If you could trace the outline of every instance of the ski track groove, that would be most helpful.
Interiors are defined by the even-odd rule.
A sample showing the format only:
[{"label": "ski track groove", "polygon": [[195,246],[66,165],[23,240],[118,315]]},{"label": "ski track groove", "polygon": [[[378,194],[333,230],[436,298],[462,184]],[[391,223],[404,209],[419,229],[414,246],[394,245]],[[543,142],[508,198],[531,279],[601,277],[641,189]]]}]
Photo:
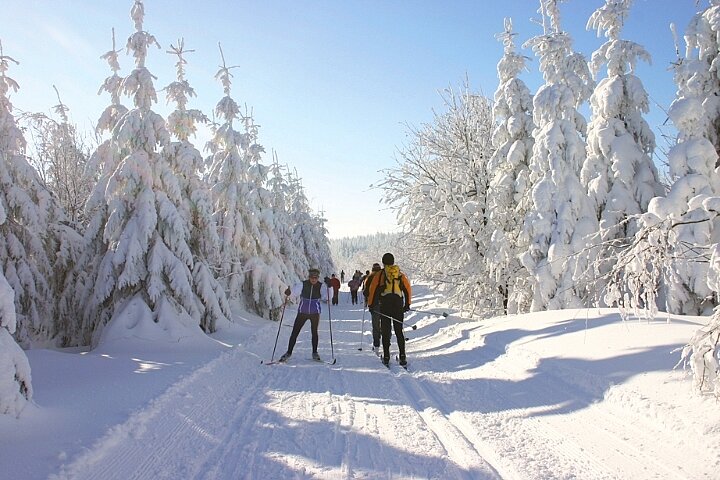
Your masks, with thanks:
[{"label": "ski track groove", "polygon": [[[508,480],[548,479],[693,478],[693,474],[682,469],[682,454],[657,439],[672,440],[670,427],[653,424],[642,415],[649,407],[639,402],[626,412],[624,402],[609,400],[572,409],[572,415],[563,410],[564,402],[607,397],[609,388],[583,370],[542,368],[543,378],[525,392],[521,382],[496,382],[533,369],[513,359],[514,350],[501,351],[487,344],[478,351],[482,365],[494,373],[489,377],[447,383],[444,372],[407,371],[393,362],[386,375],[359,374],[341,363],[326,366],[332,374],[306,362],[269,366],[254,365],[254,353],[242,347],[222,354],[178,381],[123,423],[115,426],[85,452],[62,467],[52,480],[108,479],[115,480],[306,478],[378,479],[383,478],[501,479]],[[275,337],[275,328],[266,328],[250,336],[245,344],[260,344]],[[342,357],[347,361],[366,367],[365,353],[354,352]],[[385,371],[374,351],[366,351],[378,361],[378,374]],[[448,342],[466,332],[448,331]],[[351,330],[338,330],[338,340],[350,336]],[[411,437],[414,443],[411,450],[401,440]],[[522,352],[521,358],[532,358],[532,352]],[[357,392],[361,399],[342,392]],[[628,426],[634,433],[628,439]]]},{"label": "ski track groove", "polygon": [[[131,480],[174,478],[188,478],[188,458],[176,459],[174,452],[202,455],[198,447],[212,448],[217,442],[215,432],[223,428],[223,410],[227,410],[227,402],[222,403],[229,393],[242,387],[243,379],[236,377],[233,382],[219,385],[211,383],[212,375],[223,369],[235,370],[239,354],[224,354],[182,379],[153,401],[150,406],[133,415],[124,423],[115,427],[88,452],[76,460],[59,474],[58,479],[106,479]],[[261,377],[257,376],[248,388],[256,390]]]},{"label": "ski track groove", "polygon": [[482,470],[486,471],[488,479],[498,479],[502,478],[496,468],[490,464],[475,443],[462,432],[450,419],[444,412],[448,411],[446,404],[435,395],[430,393],[412,373],[399,366],[402,370],[399,374],[394,374],[396,383],[402,390],[409,404],[413,406],[417,413],[432,432],[443,447],[453,467],[453,478],[473,480],[477,480],[477,473],[472,470]]}]

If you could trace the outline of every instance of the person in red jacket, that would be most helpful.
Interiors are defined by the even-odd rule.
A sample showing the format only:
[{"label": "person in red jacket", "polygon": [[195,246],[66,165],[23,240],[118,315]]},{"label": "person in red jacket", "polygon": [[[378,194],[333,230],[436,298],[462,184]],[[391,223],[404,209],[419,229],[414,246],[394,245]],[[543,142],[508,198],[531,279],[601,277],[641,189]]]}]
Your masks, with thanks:
[{"label": "person in red jacket", "polygon": [[331,278],[328,286],[333,289],[332,305],[338,305],[339,292],[341,285],[340,281],[335,274],[332,274]]}]

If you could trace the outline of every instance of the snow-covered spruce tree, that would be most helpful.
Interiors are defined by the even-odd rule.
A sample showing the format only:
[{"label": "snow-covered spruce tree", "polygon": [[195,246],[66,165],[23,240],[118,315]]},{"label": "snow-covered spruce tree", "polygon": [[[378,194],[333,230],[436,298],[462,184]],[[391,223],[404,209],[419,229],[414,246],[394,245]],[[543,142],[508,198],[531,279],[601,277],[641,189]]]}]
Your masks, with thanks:
[{"label": "snow-covered spruce tree", "polygon": [[[91,155],[82,176],[90,181],[94,181],[93,187],[84,205],[84,216],[86,222],[79,256],[61,297],[59,316],[64,324],[64,346],[90,345],[95,331],[108,323],[113,313],[112,308],[105,308],[97,296],[100,291],[96,284],[103,259],[108,249],[104,237],[104,228],[108,220],[109,211],[105,196],[106,189],[111,178],[122,159],[123,152],[116,150],[117,145],[111,137],[102,142]],[[112,132],[120,120],[129,111],[121,104],[122,78],[118,73],[120,69],[118,55],[120,51],[115,49],[115,35],[112,31],[112,49],[100,57],[108,62],[112,74],[106,78],[98,91],[98,95],[104,92],[110,94],[111,102],[102,113],[96,125],[96,134],[100,136]]]},{"label": "snow-covered spruce tree", "polygon": [[[288,174],[289,193],[288,197],[290,224],[294,226],[292,234],[293,242],[301,248],[306,260],[308,267],[318,268],[322,275],[330,276],[334,271],[335,267],[331,255],[326,229],[324,225],[325,220],[321,214],[314,214],[310,206],[300,179],[296,175]],[[307,275],[307,270],[301,274],[303,278]]]},{"label": "snow-covered spruce tree", "polygon": [[258,132],[259,126],[255,123],[252,115],[246,113],[242,119],[248,144],[241,146],[247,169],[248,190],[245,205],[257,215],[256,230],[253,235],[256,245],[257,256],[246,261],[246,269],[248,273],[246,280],[246,289],[252,293],[253,309],[258,312],[269,312],[272,319],[280,315],[279,309],[284,301],[283,290],[293,277],[280,252],[280,242],[277,231],[278,223],[272,201],[272,196],[265,186],[268,180],[269,168],[262,163],[262,155],[265,151],[263,146],[258,143]]},{"label": "snow-covered spruce tree", "polygon": [[710,7],[696,15],[690,23],[685,38],[687,44],[686,55],[675,64],[675,80],[678,90],[668,114],[679,133],[677,142],[668,153],[669,173],[672,183],[666,196],[653,199],[648,208],[650,215],[644,216],[645,225],[649,226],[668,218],[676,226],[666,232],[671,236],[667,239],[668,247],[672,249],[672,267],[664,280],[665,305],[668,311],[678,313],[698,314],[717,304],[717,297],[707,285],[708,273],[707,252],[711,245],[720,241],[720,220],[715,217],[709,219],[705,201],[710,197],[720,195],[720,172],[717,167],[718,161],[717,129],[720,116],[720,84],[717,75],[717,66],[720,61],[717,38],[720,32],[720,1],[712,1]]},{"label": "snow-covered spruce tree", "polygon": [[503,297],[505,314],[528,311],[530,306],[530,281],[527,271],[520,265],[518,256],[529,247],[520,241],[527,239],[522,235],[523,221],[530,207],[528,164],[533,146],[532,95],[523,81],[517,77],[526,69],[527,58],[516,51],[511,19],[505,19],[505,31],[497,36],[504,44],[504,54],[497,66],[499,84],[494,96],[493,114],[497,124],[492,137],[495,152],[488,163],[487,171],[491,178],[488,191],[488,216],[492,233],[487,250],[488,273],[494,278]]},{"label": "snow-covered spruce tree", "polygon": [[120,157],[114,172],[108,179],[105,193],[108,215],[103,234],[106,249],[100,262],[95,284],[94,304],[87,307],[96,315],[89,323],[98,327],[93,334],[93,344],[99,342],[104,322],[116,318],[120,321],[123,310],[131,303],[142,310],[152,312],[152,318],[169,335],[179,335],[179,330],[199,332],[202,304],[193,285],[192,269],[194,265],[187,222],[182,216],[183,198],[179,180],[160,148],[167,145],[170,139],[164,119],[150,109],[157,98],[152,75],[145,66],[148,47],[158,45],[154,37],[143,30],[144,6],[140,0],[136,0],[130,13],[136,30],[128,39],[127,48],[135,58],[136,68],[122,82],[122,92],[132,97],[135,108],[124,114],[113,128],[110,146],[112,154]]},{"label": "snow-covered spruce tree", "polygon": [[287,166],[282,166],[274,155],[273,162],[270,167],[267,185],[271,197],[271,205],[275,222],[275,233],[279,243],[280,252],[287,270],[286,280],[288,284],[293,285],[306,276],[309,267],[304,252],[294,240],[293,235],[294,227],[291,222],[289,206],[290,194],[290,187],[286,178]]},{"label": "snow-covered spruce tree", "polygon": [[581,55],[572,51],[570,34],[561,30],[560,23],[559,0],[540,0],[544,33],[529,40],[524,46],[532,48],[538,57],[545,84],[540,87],[533,100],[533,116],[536,127],[533,133],[535,142],[529,167],[533,208],[525,219],[525,231],[529,248],[521,257],[521,262],[531,275],[533,297],[531,311],[578,307],[586,306],[586,289],[577,281],[592,262],[593,249],[588,249],[598,228],[597,218],[579,178],[580,169],[586,157],[586,146],[582,137],[586,130],[586,121],[576,109],[591,95],[592,83],[587,64]]},{"label": "snow-covered spruce tree", "polygon": [[[618,248],[625,244],[628,237],[634,236],[638,229],[636,216],[645,212],[651,199],[663,193],[655,167],[650,156],[655,148],[655,138],[649,126],[642,116],[649,108],[648,96],[640,80],[633,72],[638,59],[650,62],[650,57],[644,48],[636,43],[621,39],[620,35],[624,22],[628,15],[632,0],[606,0],[605,4],[593,13],[586,27],[605,35],[608,39],[593,55],[589,66],[595,77],[603,65],[607,65],[607,77],[601,80],[590,99],[592,118],[588,128],[587,157],[581,171],[581,181],[587,190],[597,216],[600,228],[600,240],[604,242],[599,253],[599,263],[596,267],[600,276],[608,272]],[[605,290],[602,284],[596,284],[596,291]]]},{"label": "snow-covered spruce tree", "polygon": [[495,278],[489,275],[486,249],[490,242],[491,228],[488,223],[487,198],[489,179],[487,165],[494,152],[491,142],[495,126],[492,113],[492,102],[483,96],[471,93],[467,85],[459,95],[450,90],[444,98],[447,111],[436,115],[433,123],[411,131],[411,142],[400,152],[401,160],[398,168],[385,170],[386,178],[377,185],[384,190],[383,198],[397,213],[398,222],[404,232],[403,241],[414,255],[407,259],[417,274],[435,283],[445,291],[449,302],[475,315],[497,315],[504,311],[504,296],[499,290]]},{"label": "snow-covered spruce tree", "polygon": [[233,125],[236,120],[245,121],[235,100],[231,97],[232,75],[228,66],[220,49],[222,64],[216,76],[222,85],[225,96],[217,104],[215,113],[223,123],[215,129],[211,150],[213,154],[209,175],[215,218],[221,242],[218,256],[221,281],[231,301],[239,301],[262,316],[266,315],[283,303],[284,281],[281,277],[282,273],[274,261],[268,262],[271,249],[269,230],[273,220],[268,198],[262,185],[266,169],[258,164],[257,157],[264,150],[256,142],[257,136],[250,119],[245,124],[245,133],[238,132]]},{"label": "snow-covered spruce tree", "polygon": [[[17,319],[15,309],[16,298],[15,293],[3,274],[6,269],[14,273],[20,288],[24,288],[22,278],[25,274],[30,273],[29,281],[35,283],[33,279],[35,272],[25,258],[13,259],[10,253],[21,254],[26,252],[16,235],[24,232],[15,232],[6,226],[7,221],[14,222],[18,220],[15,216],[23,205],[17,201],[26,201],[28,210],[35,210],[29,204],[29,199],[20,191],[11,191],[17,187],[9,183],[14,179],[9,177],[16,170],[9,163],[10,159],[19,162],[23,159],[19,154],[19,150],[22,146],[23,138],[12,117],[12,106],[7,97],[8,90],[18,88],[17,84],[6,75],[10,62],[16,61],[3,54],[0,41],[0,155],[0,183],[4,189],[0,193],[0,281],[0,414],[18,415],[32,398],[32,384],[28,359],[13,337],[17,327]],[[36,302],[27,294],[25,299],[31,304]]]},{"label": "snow-covered spruce tree", "polygon": [[705,312],[715,304],[714,313],[707,325],[696,333],[683,351],[683,358],[692,368],[695,386],[701,391],[708,391],[720,396],[720,382],[717,374],[719,365],[720,308],[718,304],[720,269],[718,246],[720,242],[720,209],[718,155],[711,137],[715,100],[712,85],[716,80],[717,46],[715,42],[720,2],[716,1],[707,9],[697,14],[691,22],[685,37],[688,47],[684,58],[679,58],[675,65],[675,80],[679,90],[668,114],[679,132],[677,142],[669,153],[670,176],[673,182],[666,196],[653,198],[639,223],[640,227],[630,248],[623,250],[613,268],[607,294],[609,301],[616,301],[639,315],[655,316],[661,304],[670,312],[695,314]]},{"label": "snow-covered spruce tree", "polygon": [[3,54],[0,43],[0,215],[4,219],[0,224],[0,270],[14,292],[16,320],[15,338],[22,347],[28,348],[35,342],[48,340],[53,333],[54,304],[52,288],[49,280],[52,270],[57,244],[53,237],[50,222],[59,215],[53,199],[24,155],[25,140],[14,118],[8,92],[19,88],[16,82],[6,75],[11,61],[17,64],[14,59]]},{"label": "snow-covered spruce tree", "polygon": [[202,304],[202,309],[200,325],[204,332],[212,333],[219,327],[227,324],[231,316],[230,308],[224,290],[215,277],[210,264],[216,256],[219,249],[219,239],[213,216],[211,195],[209,189],[199,176],[204,166],[204,160],[201,154],[189,140],[190,136],[196,134],[196,122],[207,122],[207,117],[197,109],[187,109],[187,102],[196,94],[185,77],[185,69],[186,61],[183,54],[193,51],[184,49],[184,41],[180,39],[177,46],[171,46],[167,53],[177,56],[176,68],[177,80],[169,84],[165,89],[168,103],[172,102],[176,103],[176,109],[168,117],[168,129],[179,141],[169,143],[163,150],[163,155],[176,176],[178,182],[180,203],[179,208],[180,217],[186,221],[189,232],[189,245],[193,258],[193,287]]},{"label": "snow-covered spruce tree", "polygon": [[[27,357],[24,352],[15,341],[12,336],[16,328],[16,319],[14,297],[14,292],[0,271],[0,414],[9,414],[17,416],[21,413],[23,409],[32,398],[31,370]],[[7,220],[0,204],[0,226]]]}]

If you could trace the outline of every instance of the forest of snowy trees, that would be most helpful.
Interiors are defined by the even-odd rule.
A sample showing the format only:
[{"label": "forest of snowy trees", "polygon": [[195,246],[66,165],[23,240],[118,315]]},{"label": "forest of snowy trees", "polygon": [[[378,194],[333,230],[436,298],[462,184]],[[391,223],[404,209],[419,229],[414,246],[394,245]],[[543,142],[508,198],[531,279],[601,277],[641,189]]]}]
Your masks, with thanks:
[{"label": "forest of snowy trees", "polygon": [[136,67],[124,78],[120,73],[121,55],[112,32],[112,48],[102,58],[108,62],[110,74],[101,84],[100,92],[110,96],[110,104],[99,115],[96,130],[102,140],[94,149],[70,123],[59,93],[55,119],[39,114],[25,118],[26,127],[21,129],[8,96],[21,87],[8,74],[17,61],[0,48],[0,413],[18,413],[32,396],[30,368],[23,349],[38,347],[96,346],[113,324],[128,328],[144,321],[166,338],[214,332],[231,320],[231,308],[242,308],[273,319],[284,303],[284,288],[304,277],[311,266],[330,273],[333,269],[324,218],[312,211],[299,177],[274,159],[270,165],[263,163],[264,150],[251,114],[242,110],[232,97],[232,72],[219,49],[220,69],[216,75],[220,97],[213,114],[212,137],[202,151],[191,142],[199,123],[210,123],[206,114],[189,106],[195,93],[184,73],[188,52],[181,39],[165,50],[176,59],[176,79],[168,79],[163,91],[175,109],[166,119],[152,110],[159,97],[147,62],[150,51],[161,46],[143,27],[144,4],[136,0],[130,12],[134,28],[125,45]]},{"label": "forest of snowy trees", "polygon": [[[499,82],[493,100],[465,89],[445,92],[445,111],[436,115],[433,122],[410,131],[411,141],[400,152],[399,166],[388,170],[382,185],[385,201],[396,210],[415,272],[436,283],[453,306],[480,317],[553,309],[597,306],[620,307],[625,314],[653,315],[659,310],[693,315],[712,314],[710,324],[689,341],[682,358],[692,367],[697,388],[719,394],[720,286],[720,160],[720,76],[720,0],[711,0],[694,16],[684,35],[685,50],[673,65],[677,94],[668,115],[679,134],[667,157],[669,182],[662,182],[652,157],[656,147],[654,133],[642,116],[649,110],[649,100],[635,66],[651,59],[643,46],[622,38],[623,24],[631,13],[632,0],[605,0],[587,21],[587,29],[606,39],[588,61],[573,49],[570,35],[561,27],[560,0],[540,0],[541,32],[521,45],[535,53],[544,82],[533,95],[521,78],[528,59],[519,52],[510,18],[497,38],[504,44],[504,55],[496,66]],[[579,112],[589,101],[590,121]]]},{"label": "forest of snowy trees", "polygon": [[[496,67],[499,82],[493,99],[473,93],[468,86],[444,94],[446,109],[429,124],[413,129],[395,168],[389,169],[379,187],[399,218],[403,268],[437,285],[449,304],[478,318],[550,309],[605,306],[644,316],[659,312],[712,315],[708,325],[690,340],[682,356],[693,370],[697,388],[720,395],[719,357],[720,327],[720,160],[720,0],[708,0],[686,28],[673,70],[678,94],[667,112],[679,135],[667,155],[667,182],[653,162],[656,138],[644,118],[650,102],[634,66],[650,59],[643,46],[622,38],[623,23],[632,12],[632,0],[600,0],[586,27],[605,39],[589,60],[573,50],[571,37],[561,28],[560,0],[540,0],[541,32],[519,45],[510,18],[498,36],[505,50]],[[211,333],[231,321],[231,310],[237,306],[274,319],[283,303],[283,288],[299,279],[311,265],[327,273],[336,271],[323,217],[312,211],[299,177],[275,159],[267,165],[254,117],[233,98],[232,70],[219,48],[218,101],[211,118],[191,106],[195,93],[184,70],[191,53],[179,39],[164,50],[176,60],[176,75],[161,90],[175,110],[165,118],[152,110],[159,99],[154,77],[147,65],[150,52],[161,48],[155,37],[143,29],[143,1],[135,0],[130,13],[134,28],[125,45],[135,67],[124,77],[113,31],[111,49],[102,57],[111,69],[108,78],[97,80],[110,102],[97,121],[97,146],[71,125],[59,92],[54,118],[31,114],[22,129],[9,98],[19,87],[9,72],[18,62],[0,47],[0,413],[17,413],[32,396],[30,368],[23,349],[38,347],[96,346],[113,326],[127,328],[144,321],[167,337]],[[378,258],[363,257],[379,238],[335,243],[336,254],[351,268],[366,267]],[[544,82],[533,94],[521,78],[529,63],[518,47],[534,51]],[[209,124],[213,135],[206,146],[193,145],[194,134],[201,123]],[[580,113],[589,104],[589,119]]]}]

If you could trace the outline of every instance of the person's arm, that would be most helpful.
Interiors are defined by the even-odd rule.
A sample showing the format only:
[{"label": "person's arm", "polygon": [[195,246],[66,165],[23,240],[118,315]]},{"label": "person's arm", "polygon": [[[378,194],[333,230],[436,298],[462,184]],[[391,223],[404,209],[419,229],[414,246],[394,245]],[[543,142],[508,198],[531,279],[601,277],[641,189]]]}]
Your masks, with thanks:
[{"label": "person's arm", "polygon": [[[302,282],[289,287],[290,291],[290,298],[294,300],[295,299],[301,295],[303,286]],[[286,292],[284,293],[287,293],[287,289]]]},{"label": "person's arm", "polygon": [[374,304],[374,300],[380,275],[378,271],[372,277],[369,288],[368,293],[369,291],[368,298],[368,305],[372,307]]},{"label": "person's arm", "polygon": [[405,306],[406,310],[410,308],[412,291],[411,286],[409,280],[405,274],[402,274],[402,281],[405,291],[406,298],[405,299]]}]

